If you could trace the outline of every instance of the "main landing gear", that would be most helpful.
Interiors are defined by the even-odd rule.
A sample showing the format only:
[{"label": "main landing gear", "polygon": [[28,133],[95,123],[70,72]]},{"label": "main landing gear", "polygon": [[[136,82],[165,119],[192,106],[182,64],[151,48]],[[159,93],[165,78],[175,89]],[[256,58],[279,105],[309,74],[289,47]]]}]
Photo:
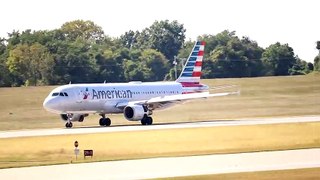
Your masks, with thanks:
[{"label": "main landing gear", "polygon": [[111,125],[111,121],[110,118],[106,118],[105,115],[106,114],[99,114],[103,117],[101,118],[100,118],[99,122],[100,126],[106,126],[104,127],[109,126]]},{"label": "main landing gear", "polygon": [[144,125],[152,125],[153,121],[152,117],[145,115],[143,119],[141,120],[141,124]]}]

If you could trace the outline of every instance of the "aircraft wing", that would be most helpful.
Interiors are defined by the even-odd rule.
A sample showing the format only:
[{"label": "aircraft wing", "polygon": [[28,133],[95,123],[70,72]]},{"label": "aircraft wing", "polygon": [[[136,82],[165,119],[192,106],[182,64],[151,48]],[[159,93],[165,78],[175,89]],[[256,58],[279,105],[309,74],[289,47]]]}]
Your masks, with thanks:
[{"label": "aircraft wing", "polygon": [[174,104],[176,103],[183,102],[188,100],[204,98],[213,97],[227,96],[228,95],[239,94],[239,92],[233,92],[215,93],[211,94],[208,92],[204,92],[206,93],[199,93],[181,94],[177,95],[161,96],[152,98],[147,100],[143,100],[127,102],[120,103],[116,106],[119,108],[123,108],[128,105],[146,105],[152,110],[160,108],[164,108]]}]

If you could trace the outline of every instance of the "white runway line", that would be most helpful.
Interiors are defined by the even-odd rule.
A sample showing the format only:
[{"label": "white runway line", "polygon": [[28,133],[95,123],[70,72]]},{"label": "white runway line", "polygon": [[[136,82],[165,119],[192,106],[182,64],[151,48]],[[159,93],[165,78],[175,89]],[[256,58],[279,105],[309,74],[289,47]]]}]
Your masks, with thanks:
[{"label": "white runway line", "polygon": [[246,120],[247,119],[239,120],[222,120],[202,122],[178,123],[167,124],[163,124],[147,126],[120,126],[108,127],[86,128],[60,129],[49,129],[33,130],[11,131],[0,131],[0,138],[9,138],[22,137],[43,136],[79,134],[101,133],[112,132],[137,131],[147,130],[168,129],[190,128],[207,127],[229,126],[252,125],[274,124],[287,123],[312,122],[320,122],[320,116],[302,116],[300,117],[291,117],[269,118],[252,119]]},{"label": "white runway line", "polygon": [[172,177],[198,175],[211,174],[216,174],[242,172],[247,172],[273,170],[295,169],[302,168],[320,167],[320,147],[313,149],[294,150],[246,153],[228,154],[197,156],[181,157],[163,158],[156,158],[135,160],[117,161],[90,163],[47,166],[20,168],[4,169],[0,169],[0,175],[1,179],[27,179],[40,180],[78,179],[76,180],[88,179],[92,180],[99,179],[140,179],[153,178]]}]

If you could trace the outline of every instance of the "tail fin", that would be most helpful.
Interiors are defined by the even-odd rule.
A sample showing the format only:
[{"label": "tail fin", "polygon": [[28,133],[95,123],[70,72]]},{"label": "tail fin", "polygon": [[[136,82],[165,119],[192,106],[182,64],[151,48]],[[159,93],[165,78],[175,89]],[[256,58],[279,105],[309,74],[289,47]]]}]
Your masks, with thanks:
[{"label": "tail fin", "polygon": [[182,71],[179,77],[176,81],[184,84],[185,83],[199,84],[201,75],[202,63],[204,52],[205,42],[203,41],[197,41],[194,46],[191,53],[190,54]]}]

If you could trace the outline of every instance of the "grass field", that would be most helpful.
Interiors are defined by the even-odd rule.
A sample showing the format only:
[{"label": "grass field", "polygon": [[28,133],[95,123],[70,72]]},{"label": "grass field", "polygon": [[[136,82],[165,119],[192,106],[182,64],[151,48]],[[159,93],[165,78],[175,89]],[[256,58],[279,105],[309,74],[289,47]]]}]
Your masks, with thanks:
[{"label": "grass field", "polygon": [[[221,127],[143,131],[135,132],[119,132],[99,134],[51,136],[45,137],[33,137],[0,139],[0,168],[53,164],[128,159],[173,156],[179,156],[257,151],[279,150],[305,148],[320,147],[320,123],[298,123],[294,124],[260,125],[251,126]],[[203,80],[203,83],[213,86],[236,84],[241,90],[241,95],[191,101],[181,105],[175,106],[171,109],[154,112],[154,123],[214,120],[224,120],[257,117],[291,116],[310,115],[320,115],[320,74],[312,74],[305,76],[227,79]],[[47,94],[55,87],[21,87],[19,88],[0,88],[0,131],[11,130],[44,128],[65,127],[58,115],[47,112],[42,108],[42,103]],[[81,150],[86,149],[94,149],[94,159],[83,160],[82,157],[76,161],[73,152],[73,144],[75,140],[79,141]],[[75,123],[75,126],[97,126],[97,120],[100,116],[94,115],[86,119],[84,123]],[[113,124],[139,124],[139,122],[127,122],[122,115],[112,115]],[[246,175],[242,177],[251,177]]]},{"label": "grass field", "polygon": [[[320,147],[320,123],[297,123],[293,124],[260,125],[242,126],[214,127],[201,128],[179,129],[156,130],[129,132],[117,132],[97,134],[67,135],[40,137],[10,138],[0,140],[0,168],[23,166],[53,164],[76,162],[105,161],[108,160],[133,159],[156,157],[179,156],[199,155],[223,153],[250,152],[307,148]],[[83,160],[82,156],[76,161],[73,151],[74,147],[73,144],[76,139],[79,143],[80,150],[89,149],[94,149],[94,157],[91,159]]]},{"label": "grass field", "polygon": [[[241,95],[213,98],[191,101],[166,110],[154,112],[154,123],[177,122],[207,120],[220,120],[257,117],[292,116],[307,115],[320,115],[320,74],[311,74],[306,76],[274,77],[251,78],[229,79],[223,79],[203,80],[202,82],[212,87],[223,85],[237,85],[241,91]],[[59,116],[45,111],[42,106],[43,100],[54,87],[22,87],[18,88],[0,88],[0,106],[0,130],[8,130],[46,128],[64,127],[64,122],[61,121]],[[74,126],[97,126],[99,117],[97,114],[89,117],[82,123],[75,123]],[[139,124],[139,122],[128,122],[122,115],[111,115],[112,125],[125,124]]]}]

